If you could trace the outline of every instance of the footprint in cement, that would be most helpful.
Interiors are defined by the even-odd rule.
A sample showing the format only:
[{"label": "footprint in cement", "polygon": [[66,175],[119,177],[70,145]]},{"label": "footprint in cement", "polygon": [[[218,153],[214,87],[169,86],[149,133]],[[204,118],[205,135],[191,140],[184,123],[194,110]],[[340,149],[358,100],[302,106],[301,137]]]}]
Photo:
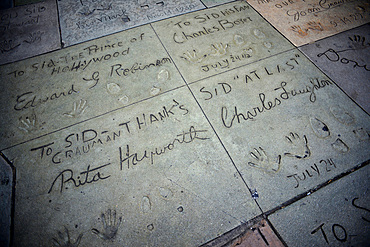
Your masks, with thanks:
[{"label": "footprint in cement", "polygon": [[355,121],[355,117],[349,112],[338,106],[332,106],[334,107],[330,107],[330,111],[335,118],[335,119],[341,123],[346,125],[350,125],[354,123]]},{"label": "footprint in cement", "polygon": [[335,150],[340,153],[345,153],[349,151],[349,147],[339,138],[337,138],[335,142],[330,145],[333,147],[334,151]]},{"label": "footprint in cement", "polygon": [[311,127],[315,135],[320,138],[325,138],[329,136],[330,136],[330,131],[327,125],[319,119],[315,117],[311,117],[309,120]]},{"label": "footprint in cement", "polygon": [[267,48],[269,49],[273,47],[271,46],[273,46],[271,42],[264,42],[263,45]]},{"label": "footprint in cement", "polygon": [[162,83],[170,79],[170,74],[168,70],[164,69],[163,69],[157,74],[157,78],[158,82]]},{"label": "footprint in cement", "polygon": [[149,197],[148,196],[144,196],[141,201],[141,209],[144,214],[149,213],[151,211],[152,205]]},{"label": "footprint in cement", "polygon": [[161,88],[154,86],[153,86],[150,91],[150,95],[153,96],[157,95],[161,92]]},{"label": "footprint in cement", "polygon": [[124,95],[117,100],[122,103],[124,105],[128,104],[129,100],[128,96],[126,95]]},{"label": "footprint in cement", "polygon": [[234,43],[239,46],[243,45],[245,42],[244,38],[241,36],[237,34],[235,34],[233,40]]},{"label": "footprint in cement", "polygon": [[262,31],[258,29],[254,29],[253,32],[254,36],[256,36],[258,38],[262,39],[266,37],[266,36]]},{"label": "footprint in cement", "polygon": [[107,90],[109,94],[115,95],[120,93],[121,92],[121,88],[118,84],[114,83],[108,83],[107,86]]},{"label": "footprint in cement", "polygon": [[159,191],[160,196],[165,199],[171,199],[173,195],[173,193],[169,188],[163,187],[159,187],[158,191]]},{"label": "footprint in cement", "polygon": [[361,140],[361,141],[365,141],[370,139],[370,133],[366,130],[363,128],[359,128],[355,130],[353,130],[353,131],[357,138]]}]

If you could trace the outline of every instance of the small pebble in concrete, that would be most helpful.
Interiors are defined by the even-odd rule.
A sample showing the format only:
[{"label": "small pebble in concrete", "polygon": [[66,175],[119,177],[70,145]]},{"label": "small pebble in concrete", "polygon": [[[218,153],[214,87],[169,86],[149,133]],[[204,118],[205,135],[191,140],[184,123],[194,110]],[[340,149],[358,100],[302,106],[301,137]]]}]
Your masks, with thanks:
[{"label": "small pebble in concrete", "polygon": [[151,231],[154,230],[154,225],[153,224],[149,224],[147,227],[147,229]]}]

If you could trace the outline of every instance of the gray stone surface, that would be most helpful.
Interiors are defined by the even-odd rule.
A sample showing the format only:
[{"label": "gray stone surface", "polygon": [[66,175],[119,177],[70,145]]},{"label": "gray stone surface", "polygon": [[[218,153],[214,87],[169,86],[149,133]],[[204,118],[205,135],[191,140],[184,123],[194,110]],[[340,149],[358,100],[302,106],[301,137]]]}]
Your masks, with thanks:
[{"label": "gray stone surface", "polygon": [[116,32],[147,23],[204,8],[204,5],[198,0],[192,0],[188,1],[182,0],[171,1],[167,0],[116,0],[118,1],[108,0],[101,1],[87,0],[76,1],[74,0],[64,0],[58,2],[61,27],[62,41],[65,46],[69,46]]},{"label": "gray stone surface", "polygon": [[[17,62],[0,66],[1,85],[0,96],[0,152],[11,162],[16,173],[14,203],[14,246],[94,246],[196,246],[213,243],[213,239],[260,218],[262,211],[278,208],[289,200],[370,159],[370,117],[332,81],[245,2],[238,1],[156,22]],[[121,1],[90,1],[69,1],[69,11],[64,21],[73,28],[66,33],[71,36],[70,44],[95,37],[94,28],[106,35],[111,27],[119,30],[205,7],[198,1]],[[327,244],[321,232],[327,232],[329,245],[344,237],[343,230],[355,239],[352,227],[332,216],[333,221],[319,218],[301,229],[309,231],[302,243],[311,237],[319,238],[316,246]],[[360,221],[368,218],[368,195],[350,193],[357,182],[346,181],[354,174],[335,182],[351,183],[348,189],[332,190],[334,197],[326,207],[340,205],[342,192],[356,197],[345,197],[360,214]],[[263,223],[261,227],[251,228],[252,240],[234,239],[234,245],[272,244],[277,238],[270,238],[273,232]],[[0,193],[7,192],[1,199],[2,219],[9,222],[9,196],[11,171],[8,166],[0,169],[4,187],[0,187]],[[284,209],[275,212],[285,217],[281,224],[292,221],[299,230],[300,218],[305,212],[294,214],[294,210],[284,214]],[[356,32],[351,35],[353,48],[367,47],[367,35]],[[9,223],[5,224],[3,237],[9,241]],[[319,202],[328,185],[315,193]],[[309,197],[290,206],[303,208],[305,201]],[[362,181],[368,177],[368,167],[355,173],[366,172]],[[95,24],[98,18],[107,22],[102,26]],[[279,227],[280,231],[289,239],[289,232]],[[87,26],[78,31],[77,25]],[[126,24],[116,24],[119,19]]]},{"label": "gray stone surface", "polygon": [[[12,160],[17,170],[17,188],[15,200],[15,246],[43,246],[58,240],[60,244],[80,242],[80,246],[185,246],[198,246],[237,226],[261,213],[209,124],[203,116],[187,87],[183,87],[133,105],[110,114],[48,135],[4,151],[4,154]],[[68,230],[70,239],[62,241],[58,235],[58,230],[65,236]]]},{"label": "gray stone surface", "polygon": [[12,170],[5,160],[0,155],[0,246],[9,246],[10,242],[10,238],[11,216],[12,197],[13,181],[13,177]]},{"label": "gray stone surface", "polygon": [[232,3],[221,6],[192,13],[154,23],[152,24],[185,79],[188,83],[214,75],[258,60],[293,48],[291,44],[275,30],[255,11],[246,3],[242,1]]},{"label": "gray stone surface", "polygon": [[147,25],[121,33],[23,61],[0,67],[0,77],[7,81],[0,93],[0,119],[2,124],[0,130],[2,141],[0,145],[1,149],[77,123],[126,106],[146,98],[152,97],[185,84],[151,27]]},{"label": "gray stone surface", "polygon": [[0,29],[0,64],[3,64],[19,60],[55,50],[60,48],[60,37],[58,23],[58,15],[55,0],[48,0],[44,2],[3,10],[0,10],[0,16],[1,20]]},{"label": "gray stone surface", "polygon": [[214,6],[223,4],[235,1],[236,0],[202,0],[203,3],[208,7],[212,7]]},{"label": "gray stone surface", "polygon": [[265,212],[298,195],[369,159],[370,155],[369,144],[370,117],[349,98],[327,77],[322,73],[298,50],[294,50],[209,78],[189,85],[232,158],[251,189],[256,189],[259,196],[258,201],[261,207]]},{"label": "gray stone surface", "polygon": [[353,99],[369,113],[370,113],[370,44],[370,24],[362,26],[319,41],[318,41],[313,44],[309,44],[298,48],[304,53],[331,78]]},{"label": "gray stone surface", "polygon": [[[268,217],[273,224],[275,228],[290,247],[311,246],[368,246],[370,239],[370,207],[369,185],[370,167],[369,165],[339,180],[334,182],[301,200],[273,214]],[[292,221],[292,216],[296,219]]]}]

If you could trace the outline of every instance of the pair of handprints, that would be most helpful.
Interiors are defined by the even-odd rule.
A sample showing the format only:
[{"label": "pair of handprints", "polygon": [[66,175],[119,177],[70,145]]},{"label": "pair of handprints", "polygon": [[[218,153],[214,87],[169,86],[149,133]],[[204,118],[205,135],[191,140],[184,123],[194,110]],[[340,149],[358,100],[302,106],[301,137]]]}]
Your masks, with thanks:
[{"label": "pair of handprints", "polygon": [[[122,221],[122,216],[118,218],[115,210],[108,209],[106,213],[101,213],[101,220],[103,225],[103,229],[101,231],[95,228],[91,229],[91,232],[96,235],[100,238],[104,240],[110,240],[114,239],[117,233]],[[65,226],[64,228],[64,232],[58,231],[58,238],[53,238],[52,241],[53,245],[57,247],[78,247],[83,236],[82,232],[77,238],[76,241],[73,241],[70,236],[69,231]]]},{"label": "pair of handprints", "polygon": [[[262,147],[254,148],[254,149],[251,153],[250,151],[250,155],[254,161],[247,162],[250,166],[261,169],[268,173],[276,173],[281,169],[281,165],[282,155],[278,155],[276,159],[274,160],[270,157]],[[305,159],[311,157],[311,152],[308,146],[308,142],[305,134],[302,138],[296,133],[291,132],[289,135],[285,136],[286,141],[291,145],[295,146],[298,151],[296,152],[285,152],[283,155],[287,157],[291,157],[299,159]]]},{"label": "pair of handprints", "polygon": [[199,63],[209,56],[222,56],[226,54],[229,46],[228,44],[224,45],[223,43],[215,43],[217,44],[212,44],[211,47],[212,51],[209,53],[201,55],[194,49],[192,51],[188,51],[184,53],[181,57],[190,63],[196,64],[194,63]]},{"label": "pair of handprints", "polygon": [[317,31],[324,31],[324,29],[321,23],[319,22],[311,21],[313,22],[308,22],[306,26],[304,27],[302,27],[298,25],[291,26],[291,30],[294,32],[295,32],[300,36],[306,36],[310,30]]},{"label": "pair of handprints", "polygon": [[[11,40],[6,40],[0,41],[0,52],[3,53],[8,52],[15,49],[20,46],[22,42],[20,43],[10,39]],[[38,31],[37,32],[29,33],[28,35],[23,42],[30,44],[37,43],[35,42],[40,42],[43,34],[44,34],[44,32]]]}]

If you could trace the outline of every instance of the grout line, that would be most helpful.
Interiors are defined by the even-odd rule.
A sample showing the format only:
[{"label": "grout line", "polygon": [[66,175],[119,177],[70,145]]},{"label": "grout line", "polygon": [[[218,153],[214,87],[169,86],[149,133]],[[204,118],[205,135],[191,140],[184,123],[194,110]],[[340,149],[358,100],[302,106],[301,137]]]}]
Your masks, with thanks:
[{"label": "grout line", "polygon": [[370,159],[368,160],[363,162],[352,168],[351,168],[320,184],[288,200],[276,207],[272,209],[265,212],[263,214],[267,217],[279,210],[284,208],[310,195],[332,183],[364,167],[365,167],[370,164]]},{"label": "grout line", "polygon": [[[62,38],[62,33],[60,21],[59,9],[58,0],[55,0],[57,15],[57,16],[58,27],[59,33],[60,49],[56,49],[58,50],[62,50],[64,47],[63,41]],[[42,55],[41,53],[40,55]]]},{"label": "grout line", "polygon": [[[159,37],[157,33],[151,24],[150,25],[161,43],[163,47],[172,61],[178,72],[186,85],[194,99],[198,106],[201,111],[214,132],[220,143],[221,144],[232,163],[234,167],[238,173],[243,182],[246,186],[249,191],[249,192],[252,197],[252,192],[241,173],[237,167],[235,163],[227,149],[215,129],[208,117],[201,106],[199,102],[195,96],[189,85],[184,78],[168,51]],[[258,207],[261,211],[263,214],[263,212],[260,206],[257,201],[258,200],[254,200]]]},{"label": "grout line", "polygon": [[203,5],[205,8],[206,9],[208,9],[208,5],[207,7],[206,4],[204,4],[203,0],[199,0]]},{"label": "grout line", "polygon": [[265,219],[267,223],[270,227],[274,233],[285,247],[288,247],[287,243],[285,241],[280,234],[275,228],[271,222],[266,218]]}]

